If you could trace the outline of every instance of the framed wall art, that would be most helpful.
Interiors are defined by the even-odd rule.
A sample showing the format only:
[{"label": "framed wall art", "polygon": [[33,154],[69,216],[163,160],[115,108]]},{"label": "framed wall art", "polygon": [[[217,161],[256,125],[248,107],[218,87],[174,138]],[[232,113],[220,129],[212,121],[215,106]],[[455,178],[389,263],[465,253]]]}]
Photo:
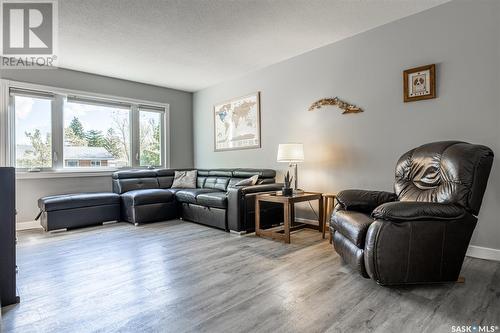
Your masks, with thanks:
[{"label": "framed wall art", "polygon": [[232,99],[214,106],[214,151],[220,151],[259,148],[261,147],[260,118],[260,93],[257,92],[252,94]]},{"label": "framed wall art", "polygon": [[435,64],[430,64],[432,65],[423,66],[406,70],[403,72],[404,96],[404,102],[408,102],[427,99],[431,99],[436,98],[436,86],[435,82],[436,78],[435,73]]}]

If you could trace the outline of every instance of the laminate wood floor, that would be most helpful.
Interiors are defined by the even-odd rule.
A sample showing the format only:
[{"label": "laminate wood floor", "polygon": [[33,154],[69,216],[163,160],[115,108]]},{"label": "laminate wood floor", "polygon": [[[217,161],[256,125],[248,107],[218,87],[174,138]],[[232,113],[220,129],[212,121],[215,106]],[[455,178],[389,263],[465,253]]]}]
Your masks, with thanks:
[{"label": "laminate wood floor", "polygon": [[466,284],[455,284],[391,288],[382,287],[346,268],[326,240],[322,240],[318,232],[307,230],[293,233],[291,245],[252,236],[240,236],[188,222],[170,221],[136,227],[123,223],[52,234],[36,230],[19,232],[18,255],[20,304],[4,308],[2,312],[2,328],[4,332],[381,332],[451,332],[451,325],[500,325],[500,263],[496,262],[467,258],[462,273],[466,280]]}]

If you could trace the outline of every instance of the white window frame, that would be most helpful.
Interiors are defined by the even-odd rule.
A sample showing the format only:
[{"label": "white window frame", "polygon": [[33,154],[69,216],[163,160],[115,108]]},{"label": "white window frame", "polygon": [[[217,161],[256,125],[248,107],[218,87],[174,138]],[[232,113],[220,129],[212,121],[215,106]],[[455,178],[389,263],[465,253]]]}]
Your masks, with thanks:
[{"label": "white window frame", "polygon": [[97,100],[126,103],[131,105],[130,112],[130,138],[131,166],[125,169],[147,168],[140,166],[139,135],[139,110],[142,105],[164,109],[161,125],[161,136],[162,146],[160,167],[168,168],[170,164],[170,115],[169,104],[131,98],[54,87],[9,80],[0,80],[0,166],[15,166],[15,112],[13,104],[14,98],[10,96],[10,88],[14,88],[46,92],[55,94],[52,104],[52,146],[53,164],[52,168],[38,172],[29,172],[25,169],[16,169],[18,178],[49,178],[58,177],[91,176],[97,173],[110,174],[118,169],[106,167],[102,168],[97,167],[89,168],[68,168],[63,165],[63,142],[64,128],[63,124],[64,110],[64,104],[67,96],[75,96]]},{"label": "white window frame", "polygon": [[[137,118],[137,122],[132,122],[138,125],[136,130],[135,136],[136,134],[135,140],[137,140],[137,145],[135,154],[132,156],[135,156],[138,165],[140,168],[140,155],[137,154],[140,149],[140,111],[149,112],[161,113],[160,126],[160,141],[164,142],[168,140],[166,136],[167,130],[166,122],[167,115],[165,112],[151,108],[147,108],[153,105],[141,105],[135,105]],[[170,159],[167,156],[167,152],[162,145],[160,156],[162,165],[166,165],[166,161]],[[146,168],[143,165],[142,168]]]}]

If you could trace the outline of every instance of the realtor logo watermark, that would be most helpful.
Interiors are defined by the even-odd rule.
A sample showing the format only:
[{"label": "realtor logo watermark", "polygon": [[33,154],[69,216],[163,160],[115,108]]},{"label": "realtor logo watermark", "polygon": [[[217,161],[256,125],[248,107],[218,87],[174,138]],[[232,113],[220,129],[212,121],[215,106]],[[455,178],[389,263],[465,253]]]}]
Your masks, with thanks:
[{"label": "realtor logo watermark", "polygon": [[20,69],[33,68],[52,68],[56,67],[57,57],[57,0],[42,0],[38,1],[34,0],[29,1],[17,0],[1,0],[1,7],[2,28],[1,39],[1,61],[0,66],[3,68],[16,68]]}]

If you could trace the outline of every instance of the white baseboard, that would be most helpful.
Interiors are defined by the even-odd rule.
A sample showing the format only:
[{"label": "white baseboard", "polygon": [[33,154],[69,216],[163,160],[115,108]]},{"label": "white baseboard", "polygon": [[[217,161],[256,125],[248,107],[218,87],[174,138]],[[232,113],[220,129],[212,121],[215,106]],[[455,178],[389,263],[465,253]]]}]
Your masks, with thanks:
[{"label": "white baseboard", "polygon": [[489,248],[472,245],[468,247],[468,250],[466,254],[467,256],[476,258],[489,260],[500,261],[500,250],[498,249]]},{"label": "white baseboard", "polygon": [[40,225],[39,221],[27,221],[23,222],[17,222],[16,225],[16,231],[26,230],[35,229],[42,229],[41,225]]}]

